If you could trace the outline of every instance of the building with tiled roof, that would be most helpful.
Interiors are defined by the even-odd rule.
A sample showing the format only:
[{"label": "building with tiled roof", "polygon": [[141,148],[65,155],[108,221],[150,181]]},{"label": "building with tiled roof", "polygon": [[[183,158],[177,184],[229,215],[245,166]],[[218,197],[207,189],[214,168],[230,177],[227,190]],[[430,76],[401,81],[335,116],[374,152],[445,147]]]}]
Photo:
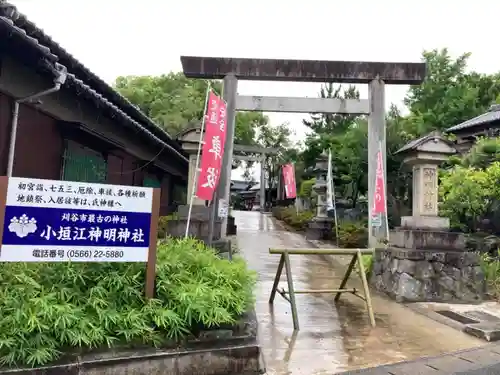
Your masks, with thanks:
[{"label": "building with tiled roof", "polygon": [[446,133],[453,134],[457,137],[456,146],[459,151],[464,152],[470,149],[470,148],[478,137],[485,136],[500,136],[500,105],[495,104],[490,107],[488,111],[480,115],[459,124],[456,124],[446,130]]},{"label": "building with tiled roof", "polygon": [[162,211],[166,212],[168,206],[172,203],[174,192],[185,188],[188,171],[188,159],[178,143],[167,133],[131,103],[86,67],[12,5],[0,0],[0,174],[36,178],[74,180],[92,182],[162,187]]}]

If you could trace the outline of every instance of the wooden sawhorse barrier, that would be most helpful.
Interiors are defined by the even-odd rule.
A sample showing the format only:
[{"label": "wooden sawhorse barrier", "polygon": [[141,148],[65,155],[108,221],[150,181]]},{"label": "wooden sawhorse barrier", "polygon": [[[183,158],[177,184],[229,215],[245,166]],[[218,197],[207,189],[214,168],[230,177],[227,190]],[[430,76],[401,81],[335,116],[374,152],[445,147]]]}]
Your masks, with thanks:
[{"label": "wooden sawhorse barrier", "polygon": [[[277,292],[291,305],[294,330],[299,330],[299,324],[295,298],[295,294],[315,294],[336,293],[335,300],[337,302],[342,293],[351,293],[365,301],[370,321],[372,327],[375,327],[375,321],[368,284],[362,259],[362,255],[374,254],[372,249],[319,249],[315,248],[303,249],[274,249],[269,249],[270,254],[281,254],[276,275],[268,303],[273,304]],[[342,281],[338,289],[310,290],[294,290],[290,260],[290,255],[351,255],[352,257]],[[363,287],[363,295],[359,294],[358,290],[354,288],[346,288],[347,282],[357,262]],[[282,288],[278,290],[278,286],[282,272],[284,266],[285,266],[288,288],[288,292]]]}]

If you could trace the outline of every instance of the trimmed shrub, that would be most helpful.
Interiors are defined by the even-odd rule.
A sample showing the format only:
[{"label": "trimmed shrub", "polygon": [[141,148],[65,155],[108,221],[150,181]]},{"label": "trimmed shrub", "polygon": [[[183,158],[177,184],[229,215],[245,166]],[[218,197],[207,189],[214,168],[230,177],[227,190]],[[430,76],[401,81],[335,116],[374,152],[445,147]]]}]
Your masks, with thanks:
[{"label": "trimmed shrub", "polygon": [[457,166],[448,171],[443,171],[441,176],[439,189],[441,202],[440,205],[440,212],[442,216],[450,217],[452,228],[466,232],[483,232],[487,233],[500,234],[500,162],[495,162],[483,169],[468,168]]},{"label": "trimmed shrub", "polygon": [[176,213],[172,213],[172,214],[164,216],[159,217],[158,227],[158,231],[157,236],[159,239],[165,239],[167,235],[167,233],[168,225],[169,221],[177,219],[177,215]]},{"label": "trimmed shrub", "polygon": [[293,228],[300,231],[307,229],[308,224],[314,216],[314,211],[301,211],[297,212],[295,207],[291,206],[292,207],[274,207],[272,211],[274,217],[285,222]]},{"label": "trimmed shrub", "polygon": [[3,263],[0,278],[0,366],[38,366],[52,362],[68,352],[75,353],[108,347],[145,345],[158,347],[173,345],[187,335],[194,334],[202,327],[216,327],[220,325],[233,323],[253,302],[253,289],[256,278],[254,273],[248,270],[244,261],[236,256],[232,262],[219,258],[214,250],[193,239],[168,239],[159,244],[157,262],[156,298],[147,302],[144,297],[145,265],[138,263]]},{"label": "trimmed shrub", "polygon": [[[367,220],[361,221],[340,221],[338,228],[339,242],[339,246],[343,248],[366,248],[368,245],[368,237]],[[335,227],[334,230],[334,235],[335,233]]]},{"label": "trimmed shrub", "polygon": [[316,183],[316,179],[314,178],[310,178],[312,179],[302,181],[300,185],[300,190],[299,188],[298,196],[302,198],[310,198],[313,196],[314,190],[313,192],[313,187]]},{"label": "trimmed shrub", "polygon": [[481,263],[481,267],[486,279],[488,291],[491,296],[497,300],[500,300],[500,252],[498,249],[494,255],[488,254],[482,254]]},{"label": "trimmed shrub", "polygon": [[[338,230],[339,234],[339,246],[342,248],[367,248],[368,244],[368,238],[367,219],[363,220],[357,221],[348,221],[344,220],[340,222]],[[372,255],[365,255],[367,254],[361,256],[367,278],[369,278],[373,267],[372,261],[373,259]],[[357,264],[355,268],[359,271]]]}]

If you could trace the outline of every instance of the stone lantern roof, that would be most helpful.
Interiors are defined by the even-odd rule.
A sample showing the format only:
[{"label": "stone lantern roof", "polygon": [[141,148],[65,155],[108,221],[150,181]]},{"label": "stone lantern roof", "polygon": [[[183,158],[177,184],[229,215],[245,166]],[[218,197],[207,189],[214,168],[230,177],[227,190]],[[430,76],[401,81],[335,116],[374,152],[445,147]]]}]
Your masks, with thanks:
[{"label": "stone lantern roof", "polygon": [[442,134],[437,131],[434,131],[425,136],[411,141],[398,150],[396,154],[405,155],[404,163],[411,165],[424,163],[439,164],[444,161],[450,156],[458,152],[457,151],[452,142],[445,138]]}]

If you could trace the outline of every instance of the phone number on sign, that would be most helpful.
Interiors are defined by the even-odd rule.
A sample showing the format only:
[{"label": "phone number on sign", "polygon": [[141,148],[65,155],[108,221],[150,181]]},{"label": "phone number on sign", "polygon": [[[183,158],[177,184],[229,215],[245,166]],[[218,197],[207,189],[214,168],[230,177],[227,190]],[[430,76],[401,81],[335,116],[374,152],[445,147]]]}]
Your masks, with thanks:
[{"label": "phone number on sign", "polygon": [[59,260],[88,260],[99,261],[116,260],[120,259],[124,257],[124,251],[120,250],[46,250],[34,249],[33,252],[33,257],[43,259],[56,261]]},{"label": "phone number on sign", "polygon": [[70,250],[66,252],[66,257],[69,258],[98,259],[102,258],[106,259],[123,258],[125,252],[117,250],[110,250],[106,251],[100,250]]}]

